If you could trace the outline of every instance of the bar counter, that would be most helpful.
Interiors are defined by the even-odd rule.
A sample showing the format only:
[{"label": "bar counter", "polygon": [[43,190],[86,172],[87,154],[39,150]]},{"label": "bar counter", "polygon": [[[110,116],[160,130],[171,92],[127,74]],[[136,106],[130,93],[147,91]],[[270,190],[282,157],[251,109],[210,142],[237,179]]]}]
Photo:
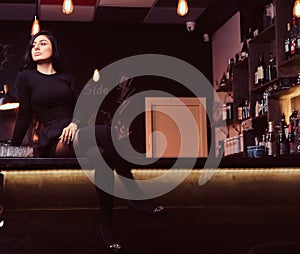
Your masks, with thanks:
[{"label": "bar counter", "polygon": [[[246,205],[273,206],[299,205],[300,195],[300,156],[295,157],[257,158],[240,158],[226,157],[221,160],[218,168],[203,168],[207,158],[198,158],[195,162],[193,168],[188,167],[194,160],[186,158],[181,160],[180,166],[169,171],[169,181],[177,181],[184,174],[188,173],[183,181],[179,183],[177,187],[156,198],[168,206],[198,207],[203,206],[242,206]],[[93,169],[86,158],[0,158],[0,169],[4,177],[4,195],[5,207],[9,209],[72,208],[81,208],[98,207],[98,202],[93,184],[89,177],[93,175]],[[149,180],[160,176],[174,166],[175,159],[160,159],[154,163],[147,165],[132,164],[132,171],[135,179],[142,180]],[[116,199],[116,206],[126,207],[125,199]],[[202,185],[198,180],[206,174],[210,177]],[[81,165],[86,165],[86,170],[82,170]]]},{"label": "bar counter", "polygon": [[[87,158],[28,158],[6,157],[2,157],[0,160],[0,170],[18,170],[22,169],[26,170],[35,169],[57,169],[61,168],[80,169],[82,165],[88,167],[92,167]],[[234,168],[238,169],[245,168],[267,168],[290,167],[300,167],[300,156],[293,156],[283,157],[278,156],[278,157],[247,158],[241,157],[223,157],[222,159],[216,158],[216,162],[215,165],[219,168]],[[144,165],[137,163],[135,164],[131,163],[131,168],[148,169],[153,169],[158,168],[163,169],[167,169],[173,166],[177,159],[169,158],[161,158],[153,163]],[[200,169],[204,167],[207,160],[207,158],[199,158],[195,159],[183,158],[180,161],[180,168],[189,168],[191,164],[196,169]],[[147,159],[141,159],[141,162],[147,162]]]}]

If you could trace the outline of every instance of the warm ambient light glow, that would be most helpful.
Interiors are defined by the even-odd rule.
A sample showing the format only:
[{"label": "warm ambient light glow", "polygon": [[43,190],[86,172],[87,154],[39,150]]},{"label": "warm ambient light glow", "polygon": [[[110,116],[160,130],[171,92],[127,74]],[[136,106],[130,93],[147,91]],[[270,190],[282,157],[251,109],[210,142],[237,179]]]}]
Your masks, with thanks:
[{"label": "warm ambient light glow", "polygon": [[94,82],[98,82],[100,79],[100,74],[98,69],[95,69],[94,72],[93,76],[93,80]]},{"label": "warm ambient light glow", "polygon": [[10,95],[9,92],[8,88],[8,84],[4,84],[4,90],[0,92],[0,110],[8,110],[15,109],[19,107],[19,103],[15,97]]},{"label": "warm ambient light glow", "polygon": [[293,16],[297,18],[299,18],[300,16],[300,0],[296,0],[294,4],[293,12]]},{"label": "warm ambient light glow", "polygon": [[15,109],[19,107],[19,103],[15,102],[16,103],[9,103],[2,105],[0,105],[0,110],[8,110]]},{"label": "warm ambient light glow", "polygon": [[186,0],[179,0],[177,8],[177,14],[180,16],[185,16],[188,12],[188,5]]},{"label": "warm ambient light glow", "polygon": [[31,32],[31,36],[33,36],[39,32],[40,31],[40,27],[39,22],[36,15],[35,14],[34,19],[32,26]]},{"label": "warm ambient light glow", "polygon": [[72,13],[74,9],[74,6],[72,0],[64,0],[62,7],[62,11],[63,13],[68,15]]}]

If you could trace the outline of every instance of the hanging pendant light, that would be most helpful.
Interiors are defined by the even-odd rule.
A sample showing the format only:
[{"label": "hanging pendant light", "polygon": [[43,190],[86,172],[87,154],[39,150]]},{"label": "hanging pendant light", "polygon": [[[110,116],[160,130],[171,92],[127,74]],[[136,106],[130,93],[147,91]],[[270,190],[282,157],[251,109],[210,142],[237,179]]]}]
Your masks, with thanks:
[{"label": "hanging pendant light", "polygon": [[63,13],[68,15],[72,13],[74,9],[74,6],[72,0],[64,0],[62,7],[62,11]]},{"label": "hanging pendant light", "polygon": [[96,68],[94,71],[93,77],[93,81],[96,82],[98,82],[100,79],[100,74],[98,69]]},{"label": "hanging pendant light", "polygon": [[40,27],[38,17],[38,0],[36,0],[35,3],[35,13],[34,20],[32,24],[31,32],[31,36],[33,36],[40,31]]},{"label": "hanging pendant light", "polygon": [[34,19],[31,30],[31,36],[33,36],[39,32],[40,30],[39,20],[38,20],[36,15],[35,14]]},{"label": "hanging pendant light", "polygon": [[177,10],[177,14],[180,16],[185,16],[188,12],[188,5],[186,0],[179,0],[178,3]]},{"label": "hanging pendant light", "polygon": [[300,18],[300,0],[296,0],[294,4],[293,12],[293,16],[297,18]]}]

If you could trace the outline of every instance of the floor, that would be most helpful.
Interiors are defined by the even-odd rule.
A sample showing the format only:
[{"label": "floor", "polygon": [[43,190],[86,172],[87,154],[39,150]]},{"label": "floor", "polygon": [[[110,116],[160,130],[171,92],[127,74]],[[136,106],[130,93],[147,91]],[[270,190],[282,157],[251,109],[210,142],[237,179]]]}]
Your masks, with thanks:
[{"label": "floor", "polygon": [[[255,246],[267,243],[296,243],[300,242],[300,207],[291,206],[279,207],[269,207],[248,206],[239,207],[214,206],[210,207],[168,207],[168,213],[158,218],[133,213],[124,208],[115,208],[114,212],[115,224],[115,230],[124,248],[122,253],[133,254],[137,253],[148,254],[161,253],[186,254],[246,254]],[[88,254],[100,254],[106,251],[96,233],[99,220],[97,209],[76,209],[60,210],[11,210],[5,212],[5,224],[0,230],[0,254],[77,254],[81,253]],[[282,253],[280,254],[300,253],[296,248],[286,249],[279,252],[279,248],[275,248],[278,252],[254,252],[258,253]]]}]

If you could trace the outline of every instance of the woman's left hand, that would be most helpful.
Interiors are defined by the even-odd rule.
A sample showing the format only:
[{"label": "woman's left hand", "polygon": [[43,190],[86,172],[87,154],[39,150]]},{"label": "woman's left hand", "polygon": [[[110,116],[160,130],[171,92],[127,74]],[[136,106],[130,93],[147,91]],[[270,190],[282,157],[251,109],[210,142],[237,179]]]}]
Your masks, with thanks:
[{"label": "woman's left hand", "polygon": [[68,125],[68,126],[64,128],[60,137],[59,137],[62,143],[66,143],[68,144],[73,141],[73,140],[75,136],[75,134],[78,128],[77,124],[76,124],[72,122]]}]

